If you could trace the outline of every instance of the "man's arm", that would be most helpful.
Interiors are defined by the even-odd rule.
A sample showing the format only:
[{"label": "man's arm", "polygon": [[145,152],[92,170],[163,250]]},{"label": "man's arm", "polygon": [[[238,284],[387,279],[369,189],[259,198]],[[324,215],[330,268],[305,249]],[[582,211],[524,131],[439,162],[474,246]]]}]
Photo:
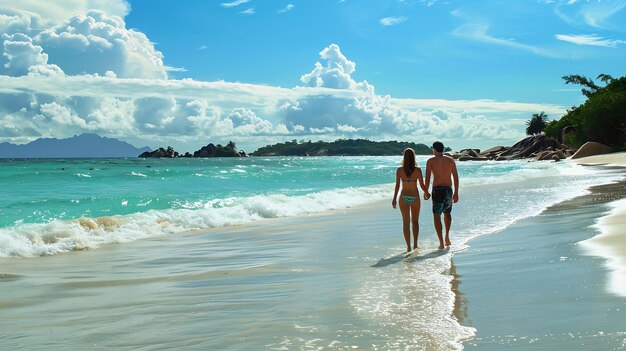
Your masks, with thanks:
[{"label": "man's arm", "polygon": [[426,173],[425,184],[425,188],[428,189],[429,189],[430,184],[431,170],[431,160],[429,159],[426,164],[426,168],[425,173]]},{"label": "man's arm", "polygon": [[455,159],[451,159],[452,165],[452,174],[454,185],[454,190],[453,199],[454,203],[457,203],[458,201],[459,183],[459,179],[455,161],[453,160]]},{"label": "man's arm", "polygon": [[428,200],[431,196],[431,195],[428,190],[429,190],[431,171],[431,164],[430,159],[429,159],[426,164],[426,168],[425,173],[426,171],[426,177],[424,187],[424,196],[423,194],[424,200]]}]

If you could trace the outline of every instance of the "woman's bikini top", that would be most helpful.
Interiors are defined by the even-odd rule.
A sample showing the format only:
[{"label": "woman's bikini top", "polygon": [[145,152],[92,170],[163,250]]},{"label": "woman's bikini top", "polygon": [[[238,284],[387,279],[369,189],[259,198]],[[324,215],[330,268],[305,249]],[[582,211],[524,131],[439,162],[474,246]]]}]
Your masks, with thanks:
[{"label": "woman's bikini top", "polygon": [[401,177],[401,181],[404,183],[405,182],[413,182],[417,183],[417,179],[414,180],[410,179],[402,179]]}]

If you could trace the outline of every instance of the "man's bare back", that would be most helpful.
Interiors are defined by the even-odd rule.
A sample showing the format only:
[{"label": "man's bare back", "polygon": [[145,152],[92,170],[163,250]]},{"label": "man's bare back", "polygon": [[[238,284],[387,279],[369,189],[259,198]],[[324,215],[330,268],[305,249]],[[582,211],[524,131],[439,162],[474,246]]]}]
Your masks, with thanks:
[{"label": "man's bare back", "polygon": [[427,167],[426,184],[429,184],[430,179],[430,175],[429,171],[432,172],[433,178],[433,186],[453,186],[453,178],[452,180],[453,173],[456,173],[456,167],[455,162],[453,158],[445,155],[438,155],[431,158],[427,161]]}]

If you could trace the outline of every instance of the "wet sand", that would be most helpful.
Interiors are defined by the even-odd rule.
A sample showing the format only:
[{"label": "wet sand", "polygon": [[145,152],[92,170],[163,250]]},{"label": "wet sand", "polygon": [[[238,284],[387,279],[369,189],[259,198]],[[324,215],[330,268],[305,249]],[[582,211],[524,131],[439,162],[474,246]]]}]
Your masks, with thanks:
[{"label": "wet sand", "polygon": [[[626,259],[624,224],[626,197],[626,180],[616,183],[591,188],[590,194],[554,205],[538,216],[526,219],[509,227],[500,233],[471,240],[469,250],[454,256],[459,291],[463,294],[458,296],[467,311],[466,324],[477,329],[476,337],[465,344],[466,350],[622,350],[626,344],[626,302],[623,289]],[[604,156],[602,164],[619,164]]]},{"label": "wet sand", "polygon": [[[303,217],[271,220],[241,226],[167,236],[108,246],[96,250],[25,259],[3,259],[0,280],[0,349],[55,350],[73,349],[114,350],[290,350],[320,349],[337,350],[391,350],[406,349],[452,350],[460,347],[460,339],[472,335],[472,330],[459,325],[452,315],[462,307],[454,305],[455,296],[450,287],[450,252],[425,247],[410,260],[401,255],[404,245],[399,229],[399,213],[386,202],[369,206]],[[425,230],[423,243],[434,242],[434,237]],[[424,228],[432,227],[432,222],[425,221]]]}]

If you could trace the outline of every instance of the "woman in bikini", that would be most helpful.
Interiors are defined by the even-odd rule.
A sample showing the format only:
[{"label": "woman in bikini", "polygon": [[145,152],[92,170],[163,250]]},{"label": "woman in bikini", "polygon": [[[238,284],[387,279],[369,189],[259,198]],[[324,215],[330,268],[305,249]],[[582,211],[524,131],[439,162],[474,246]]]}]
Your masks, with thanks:
[{"label": "woman in bikini", "polygon": [[403,232],[407,247],[407,252],[411,251],[410,238],[410,226],[412,223],[414,242],[413,249],[417,249],[417,245],[419,232],[419,217],[420,205],[419,192],[417,186],[418,180],[420,186],[424,192],[425,200],[430,197],[424,183],[421,170],[417,165],[414,150],[408,147],[404,152],[402,167],[399,167],[396,172],[396,182],[394,196],[392,202],[392,206],[395,210],[397,203],[397,197],[401,182],[402,184],[401,198],[399,205],[403,221]]}]

